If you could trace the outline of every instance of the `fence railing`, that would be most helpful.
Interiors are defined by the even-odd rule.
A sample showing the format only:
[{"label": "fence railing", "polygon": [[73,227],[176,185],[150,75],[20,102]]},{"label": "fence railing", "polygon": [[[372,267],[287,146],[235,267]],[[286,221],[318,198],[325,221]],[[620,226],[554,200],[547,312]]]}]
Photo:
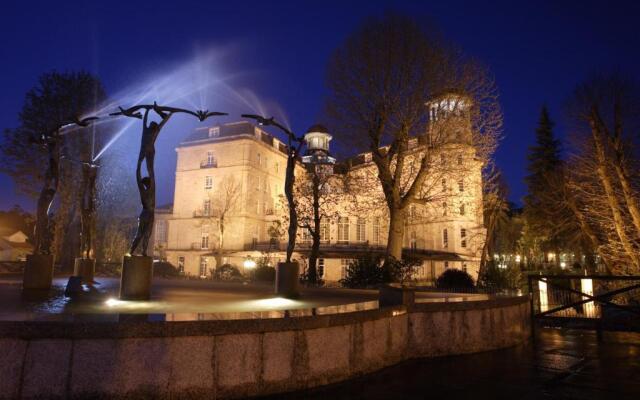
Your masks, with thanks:
[{"label": "fence railing", "polygon": [[640,331],[640,276],[565,275],[530,275],[527,280],[531,297],[532,317],[547,324],[560,326],[596,328],[606,330],[627,330]]}]

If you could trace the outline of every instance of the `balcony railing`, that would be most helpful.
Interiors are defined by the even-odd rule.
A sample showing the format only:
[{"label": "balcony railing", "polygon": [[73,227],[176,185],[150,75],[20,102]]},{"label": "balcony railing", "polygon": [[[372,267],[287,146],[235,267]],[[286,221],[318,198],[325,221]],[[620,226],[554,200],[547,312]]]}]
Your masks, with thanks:
[{"label": "balcony railing", "polygon": [[200,164],[200,168],[216,168],[217,166],[217,160],[202,160]]}]

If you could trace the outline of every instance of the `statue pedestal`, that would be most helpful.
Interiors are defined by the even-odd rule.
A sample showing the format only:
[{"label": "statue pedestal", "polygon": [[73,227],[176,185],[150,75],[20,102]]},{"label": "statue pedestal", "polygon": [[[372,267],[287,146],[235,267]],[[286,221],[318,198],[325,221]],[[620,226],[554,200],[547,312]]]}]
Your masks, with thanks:
[{"label": "statue pedestal", "polygon": [[54,255],[37,254],[27,255],[26,264],[23,277],[23,290],[47,290],[52,287]]},{"label": "statue pedestal", "polygon": [[152,278],[153,274],[153,261],[152,257],[146,256],[137,256],[124,256],[122,266],[120,289],[120,299],[125,300],[146,300],[150,299]]},{"label": "statue pedestal", "polygon": [[275,291],[277,295],[287,298],[298,298],[300,294],[299,271],[299,264],[296,262],[283,262],[278,264],[276,269],[275,286]]},{"label": "statue pedestal", "polygon": [[95,264],[95,260],[93,259],[76,258],[74,265],[74,275],[81,277],[81,280],[86,283],[94,283]]}]

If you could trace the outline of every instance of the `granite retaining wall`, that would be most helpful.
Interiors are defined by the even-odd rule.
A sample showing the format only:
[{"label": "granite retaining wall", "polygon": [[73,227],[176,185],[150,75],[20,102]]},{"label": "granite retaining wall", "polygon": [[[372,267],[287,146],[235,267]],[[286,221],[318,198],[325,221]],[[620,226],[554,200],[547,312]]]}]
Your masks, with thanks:
[{"label": "granite retaining wall", "polygon": [[521,297],[454,303],[427,303],[340,314],[290,318],[217,321],[153,322],[142,321],[106,322],[0,322],[0,398],[82,398],[91,397],[114,398],[158,397],[163,398],[235,398],[297,390],[352,378],[412,358],[441,356],[485,351],[516,345],[526,341],[530,334],[529,298]]}]

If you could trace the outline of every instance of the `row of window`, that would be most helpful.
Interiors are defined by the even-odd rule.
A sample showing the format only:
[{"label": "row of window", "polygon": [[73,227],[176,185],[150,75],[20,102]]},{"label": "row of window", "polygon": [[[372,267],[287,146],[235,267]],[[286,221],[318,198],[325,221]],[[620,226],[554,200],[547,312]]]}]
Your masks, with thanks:
[{"label": "row of window", "polygon": [[[200,277],[206,277],[209,271],[209,263],[207,257],[200,257],[199,273]],[[344,258],[340,259],[341,267],[341,277],[342,279],[346,278],[350,264],[353,260]],[[325,258],[321,258],[317,260],[317,274],[320,279],[323,279],[325,274]],[[178,271],[181,275],[185,273],[185,256],[178,256]],[[449,261],[444,261],[444,269],[449,269]],[[462,270],[467,272],[467,264],[462,262]],[[425,271],[420,271],[417,275],[423,275]]]},{"label": "row of window", "polygon": [[[409,209],[409,217],[414,219],[417,215],[417,211],[415,205],[411,205]],[[442,206],[442,210],[443,208],[442,215],[444,216],[448,216],[448,203],[443,201]],[[466,211],[465,204],[461,204],[459,207],[459,215],[463,216],[466,215]]]},{"label": "row of window", "polygon": [[[464,181],[463,179],[459,179],[457,183],[458,187],[458,191],[462,193],[465,190]],[[447,184],[447,180],[446,179],[442,179],[441,183],[442,187],[442,192],[448,192],[449,190],[449,188]]]},{"label": "row of window", "polygon": [[[441,152],[440,159],[442,165],[446,165],[447,163],[447,158],[446,154],[442,153]],[[456,157],[456,161],[457,165],[462,165],[463,163],[463,156],[462,154],[458,154]]]},{"label": "row of window", "polygon": [[[460,247],[462,248],[466,248],[467,246],[467,232],[465,228],[461,228],[460,231]],[[448,230],[449,229],[445,228],[442,233],[442,247],[446,249],[449,245],[449,241]]]},{"label": "row of window", "polygon": [[[337,226],[338,228],[338,234],[337,243],[349,243],[351,239],[351,231],[350,227],[351,223],[349,217],[339,217]],[[365,218],[357,218],[355,222],[355,242],[367,242],[367,222]],[[372,242],[376,244],[380,243],[381,233],[380,218],[376,216],[373,220],[373,232]],[[320,240],[327,243],[330,239],[330,232],[329,223],[326,219],[321,221],[320,228]],[[303,240],[308,241],[312,240],[310,232],[305,228],[302,233],[303,235]]]}]

